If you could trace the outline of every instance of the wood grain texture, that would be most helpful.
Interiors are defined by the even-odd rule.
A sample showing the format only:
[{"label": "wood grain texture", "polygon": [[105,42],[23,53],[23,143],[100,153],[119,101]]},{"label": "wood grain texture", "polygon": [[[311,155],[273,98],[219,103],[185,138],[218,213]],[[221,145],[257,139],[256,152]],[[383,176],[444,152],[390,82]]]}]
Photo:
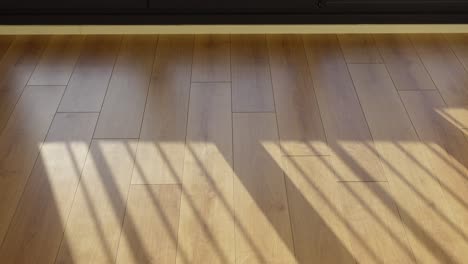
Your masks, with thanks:
[{"label": "wood grain texture", "polygon": [[468,88],[466,85],[468,82],[468,74],[463,66],[450,48],[447,41],[440,35],[430,35],[422,34],[420,35],[411,35],[411,39],[423,62],[446,103],[450,106],[458,107],[459,106],[466,106],[468,103]]},{"label": "wood grain texture", "polygon": [[348,233],[346,216],[342,214],[340,204],[339,184],[336,180],[331,168],[329,168],[331,161],[329,157],[301,156],[303,157],[283,157],[284,168],[294,241],[296,257],[299,263],[324,263],[335,264],[356,263],[350,249],[347,233]]},{"label": "wood grain texture", "polygon": [[123,40],[122,46],[114,68],[100,115],[94,138],[139,138],[141,125],[151,76],[156,46],[157,36],[136,35],[134,36],[125,36]]},{"label": "wood grain texture", "polygon": [[408,36],[406,35],[382,34],[374,35],[377,45],[389,72],[390,75],[395,85],[398,90],[435,90],[436,88],[432,80],[420,59]]},{"label": "wood grain texture", "polygon": [[331,157],[337,180],[344,181],[386,181],[378,155],[373,151],[374,143],[364,116],[346,64],[340,49],[338,41],[335,35],[304,36],[306,51],[311,75],[313,79],[319,107],[328,142],[332,152]]},{"label": "wood grain texture", "polygon": [[468,34],[447,34],[443,36],[447,39],[447,40],[452,50],[453,50],[457,57],[467,70],[468,70]]},{"label": "wood grain texture", "polygon": [[392,197],[389,188],[388,183],[365,183],[351,182],[349,183],[342,183],[337,191],[339,197],[342,215],[346,216],[348,231],[353,230],[354,233],[348,232],[349,238],[349,245],[357,263],[415,263],[413,254],[405,233],[405,230]]},{"label": "wood grain texture", "polygon": [[193,36],[172,36],[160,36],[157,49],[152,78],[150,85],[137,153],[136,164],[132,179],[132,184],[160,184],[181,183],[182,179],[184,159],[186,130],[190,89],[190,82],[193,48]]},{"label": "wood grain texture", "polygon": [[[130,263],[175,263],[177,244],[177,229],[179,220],[179,216],[181,189],[179,185],[132,185],[130,188],[125,219],[118,252],[117,263],[129,264]],[[136,244],[141,244],[142,247],[136,248]],[[129,224],[133,222],[135,229]],[[139,239],[140,237],[141,241],[134,241]]]},{"label": "wood grain texture", "polygon": [[0,61],[0,131],[4,128],[10,116],[39,60],[41,55],[47,44],[49,37],[47,36],[17,36]]},{"label": "wood grain texture", "polygon": [[101,108],[111,76],[114,65],[121,43],[122,36],[106,35],[100,36],[87,36],[79,59],[76,64],[75,69],[71,77],[63,99],[60,105],[59,112],[99,112]]},{"label": "wood grain texture", "polygon": [[[468,255],[468,105],[464,93],[468,89],[466,35],[373,35],[374,42],[363,43],[382,54],[381,62],[361,63],[372,58],[358,43],[361,36],[344,36],[358,39],[346,59],[338,35],[240,35],[84,36],[71,73],[78,36],[0,36],[0,263],[281,263],[465,263]],[[37,81],[63,80],[70,74],[70,85],[27,85]],[[192,79],[192,70],[198,71],[199,80]]]},{"label": "wood grain texture", "polygon": [[375,42],[371,35],[361,34],[342,34],[338,36],[339,40],[347,63],[353,64],[368,63],[384,63],[375,44]]},{"label": "wood grain texture", "polygon": [[239,113],[233,115],[234,159],[234,171],[236,176],[234,180],[234,204],[236,215],[236,263],[295,263],[294,251],[284,177],[281,167],[281,154],[275,114],[265,113]]},{"label": "wood grain texture", "polygon": [[[466,194],[468,190],[468,142],[465,138],[464,133],[439,114],[439,109],[446,107],[440,95],[437,91],[426,91],[424,92],[401,92],[400,94],[406,108],[419,137],[426,146],[427,159],[430,165],[427,169],[433,172],[437,177],[445,195],[446,205],[453,211],[453,222],[458,232],[466,237],[468,236],[468,228],[465,224],[468,220],[468,198]],[[468,243],[465,239],[463,245],[456,246],[467,248]]]},{"label": "wood grain texture", "polygon": [[232,137],[231,102],[231,94],[230,85],[226,83],[198,83],[192,85],[191,91],[187,135],[187,143],[185,155],[183,182],[183,191],[178,235],[179,241],[176,263],[235,263],[235,255],[233,205]]},{"label": "wood grain texture", "polygon": [[0,201],[0,240],[3,240],[8,227],[24,188],[35,162],[50,125],[52,121],[65,87],[61,86],[28,86],[25,90],[0,136]]},{"label": "wood grain texture", "polygon": [[299,35],[267,35],[272,78],[277,115],[281,148],[289,155],[318,155],[329,154],[324,131],[322,125],[312,82],[307,64],[307,60],[301,36]]},{"label": "wood grain texture", "polygon": [[[407,235],[417,263],[463,262],[467,252],[464,239],[452,223],[453,213],[447,205],[442,188],[437,178],[429,168],[425,146],[420,142],[411,122],[384,66],[380,65],[348,65],[353,79],[366,117],[378,151],[382,159],[384,171],[389,181],[390,193],[383,192],[387,195],[391,195],[398,207],[401,218],[405,225]],[[381,193],[380,197],[384,197]]]},{"label": "wood grain texture", "polygon": [[231,56],[232,60],[231,64],[232,78],[232,100],[234,112],[274,112],[275,110],[273,95],[266,37],[265,35],[233,35],[231,38]]},{"label": "wood grain texture", "polygon": [[[55,263],[115,263],[117,251],[131,177],[134,162],[134,158],[137,142],[130,140],[93,140],[84,167],[80,183],[78,187],[57,258]],[[131,229],[135,229],[134,225],[130,223]],[[136,247],[141,247],[141,244],[135,244]],[[136,241],[141,241],[139,237]]]},{"label": "wood grain texture", "polygon": [[4,35],[0,36],[0,60],[1,60],[9,48],[16,37],[17,36],[11,35]]},{"label": "wood grain texture", "polygon": [[55,35],[51,37],[47,47],[44,52],[37,66],[28,83],[28,85],[67,85],[74,68],[75,64],[79,57],[84,40],[84,36],[80,35],[73,35],[69,36],[65,35]]},{"label": "wood grain texture", "polygon": [[[450,45],[451,49],[452,49],[459,60],[464,66],[468,72],[468,34],[451,34],[449,35],[444,35]],[[460,105],[453,107],[446,107],[443,111],[446,118],[450,120],[455,126],[462,128],[468,128],[468,104],[465,100],[464,106]]]},{"label": "wood grain texture", "polygon": [[449,106],[445,105],[444,107],[439,107],[438,110],[439,115],[443,116],[445,120],[455,126],[463,130],[464,129],[468,128],[468,105],[466,106]]},{"label": "wood grain texture", "polygon": [[192,82],[227,82],[231,81],[230,64],[230,35],[195,35],[195,43],[193,59],[192,78]]},{"label": "wood grain texture", "polygon": [[41,150],[14,216],[0,252],[0,259],[6,263],[53,263],[57,254],[63,234],[65,224],[67,220],[86,157],[98,115],[94,114],[57,114],[52,124],[49,132]]}]

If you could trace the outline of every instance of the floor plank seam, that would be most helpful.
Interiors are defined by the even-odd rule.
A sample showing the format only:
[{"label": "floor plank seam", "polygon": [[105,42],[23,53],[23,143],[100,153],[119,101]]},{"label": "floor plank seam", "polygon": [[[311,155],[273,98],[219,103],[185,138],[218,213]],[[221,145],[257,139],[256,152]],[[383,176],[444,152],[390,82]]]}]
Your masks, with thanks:
[{"label": "floor plank seam", "polygon": [[[50,41],[50,37],[48,37],[46,42],[43,46],[41,51],[41,55],[39,55],[34,68],[31,72],[25,86],[23,88],[20,95],[16,101],[12,111],[11,112],[7,122],[5,123],[4,127],[0,129],[0,135],[2,135],[7,126],[7,125],[12,117],[13,112],[16,108],[27,87],[27,84],[31,78],[39,63],[40,59],[43,55]],[[20,198],[17,203],[13,214],[8,224],[5,235],[0,243],[0,250],[3,246],[3,244],[6,239],[6,234],[9,232],[12,220],[17,211],[19,203],[23,196],[25,187],[33,170],[31,169],[28,176],[25,184],[21,192]],[[47,137],[47,135],[49,132],[52,122],[51,120],[51,124],[50,124],[46,134],[39,147],[38,153],[34,163],[35,164],[39,158],[40,152],[42,148],[43,142]],[[8,50],[9,50],[11,46],[9,46]],[[63,97],[63,93],[66,91],[63,91],[62,95]],[[12,46],[13,42],[10,44]],[[55,119],[55,113],[54,115],[53,119],[54,117]],[[59,107],[57,107],[56,112],[58,108]]]}]

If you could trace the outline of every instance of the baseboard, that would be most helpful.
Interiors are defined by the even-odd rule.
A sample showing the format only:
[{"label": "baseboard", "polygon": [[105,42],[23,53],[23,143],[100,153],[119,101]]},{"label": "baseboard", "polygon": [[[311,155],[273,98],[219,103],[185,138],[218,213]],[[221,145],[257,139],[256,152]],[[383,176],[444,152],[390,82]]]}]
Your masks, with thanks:
[{"label": "baseboard", "polygon": [[460,33],[468,33],[468,24],[434,24],[426,25],[420,24],[402,25],[398,24],[384,25],[361,24],[359,25],[160,25],[133,25],[129,26],[95,25],[65,26],[50,25],[18,26],[0,25],[0,35],[52,34],[318,34],[331,33],[335,34],[356,33]]}]

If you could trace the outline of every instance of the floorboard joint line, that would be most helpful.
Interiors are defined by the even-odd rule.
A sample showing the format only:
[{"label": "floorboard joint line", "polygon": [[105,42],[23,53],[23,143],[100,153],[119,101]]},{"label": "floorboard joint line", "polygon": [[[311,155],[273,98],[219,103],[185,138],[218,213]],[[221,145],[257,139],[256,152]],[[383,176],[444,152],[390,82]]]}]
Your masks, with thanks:
[{"label": "floorboard joint line", "polygon": [[[40,55],[36,62],[34,69],[29,76],[28,80],[22,90],[20,94],[20,95],[16,101],[15,105],[12,110],[8,119],[4,126],[0,129],[0,136],[6,128],[8,123],[9,123],[12,116],[13,112],[16,108],[28,85],[27,84],[29,81],[33,73],[37,67],[39,63],[39,61],[45,51],[46,47],[49,44],[50,38],[49,36],[48,39],[46,43],[43,47]],[[5,235],[2,240],[0,244],[0,250],[3,246],[3,244],[6,238],[6,234],[8,233],[10,228],[11,222],[14,218],[12,217],[9,222]],[[16,214],[17,208],[19,204],[19,202],[18,202],[14,211],[13,216]],[[31,169],[31,171],[27,177],[26,183],[26,185],[29,180],[29,176],[31,175],[32,171]],[[34,160],[34,164],[37,162],[39,155],[40,154],[38,154],[35,161]],[[23,189],[21,194],[20,196],[20,200],[23,195],[24,189]],[[42,147],[42,143],[39,148],[39,153],[40,153]],[[46,135],[44,139],[46,138],[48,133],[50,133],[48,129]],[[13,41],[10,45],[9,50],[12,44],[13,46]],[[52,125],[49,125],[49,130],[51,126]],[[55,118],[55,113],[54,116]]]}]

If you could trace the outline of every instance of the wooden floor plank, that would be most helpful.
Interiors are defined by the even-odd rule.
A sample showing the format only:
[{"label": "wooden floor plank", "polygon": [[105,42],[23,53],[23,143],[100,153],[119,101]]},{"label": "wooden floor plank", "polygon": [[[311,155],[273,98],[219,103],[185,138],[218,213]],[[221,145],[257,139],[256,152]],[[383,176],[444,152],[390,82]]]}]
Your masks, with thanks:
[{"label": "wooden floor plank", "polygon": [[[415,263],[413,254],[408,242],[403,225],[396,206],[389,192],[388,183],[365,183],[352,182],[348,183],[342,183],[337,191],[340,198],[341,213],[346,216],[346,219],[349,224],[348,228],[356,232],[349,237],[349,243],[352,253],[355,257],[357,263]],[[364,241],[360,240],[364,237]]]},{"label": "wooden floor plank", "polygon": [[76,64],[75,69],[71,77],[63,99],[59,109],[60,112],[99,112],[101,108],[108,85],[121,43],[121,36],[109,35],[104,36],[87,36],[79,59]]},{"label": "wooden floor plank", "polygon": [[156,36],[137,35],[133,36],[124,36],[121,50],[116,62],[103,105],[94,137],[97,138],[138,138],[140,133],[141,124],[152,71],[157,38]]},{"label": "wooden floor plank", "polygon": [[468,104],[465,106],[459,105],[461,106],[447,106],[446,104],[443,106],[439,106],[437,109],[438,114],[443,117],[446,121],[450,123],[454,126],[457,127],[462,130],[468,128]]},{"label": "wooden floor plank", "polygon": [[[313,79],[319,107],[328,142],[332,152],[331,158],[337,179],[341,181],[386,181],[379,158],[369,147],[374,149],[373,140],[369,130],[350,76],[337,39],[335,35],[310,35],[304,37],[306,51],[311,74]],[[366,145],[360,144],[365,141]]]},{"label": "wooden floor plank", "polygon": [[421,35],[411,35],[411,39],[417,50],[422,61],[426,67],[444,100],[449,106],[453,107],[468,106],[468,88],[466,85],[468,82],[468,74],[463,66],[450,48],[447,41],[440,35],[419,34]]},{"label": "wooden floor plank", "polygon": [[[468,72],[468,34],[446,34],[445,37],[450,45],[455,54],[459,60],[464,66]],[[466,129],[468,126],[468,103],[466,100],[464,105],[453,107],[446,107],[443,111],[447,118],[451,120],[455,126]]]},{"label": "wooden floor plank", "polygon": [[457,57],[467,70],[468,70],[468,34],[445,34],[444,36],[447,40],[451,48],[456,55]]},{"label": "wooden floor plank", "polygon": [[283,172],[281,168],[281,152],[277,130],[275,113],[239,113],[233,115],[234,159],[234,205],[237,219],[236,224],[236,263],[295,263],[291,227]]},{"label": "wooden floor plank", "polygon": [[[130,189],[125,219],[118,252],[117,263],[127,264],[134,263],[138,264],[143,263],[175,263],[177,244],[177,231],[180,205],[181,189],[179,185],[132,185]],[[133,241],[141,237],[141,242],[142,248],[137,248],[137,251],[133,251],[133,245],[139,242]],[[136,231],[129,225],[129,219],[133,219]]]},{"label": "wooden floor plank", "polygon": [[98,115],[94,113],[90,114],[57,114],[52,124],[47,137],[41,149],[39,158],[36,162],[9,229],[0,252],[0,259],[5,263],[53,263],[59,248],[67,218],[70,211],[77,185],[79,181],[82,168],[84,164]]},{"label": "wooden floor plank", "polygon": [[232,71],[232,99],[234,112],[275,112],[268,54],[266,39],[266,35],[231,35]]},{"label": "wooden floor plank", "polygon": [[47,36],[17,36],[0,61],[0,131],[4,128],[10,116],[39,60],[41,55],[47,44],[49,37]]},{"label": "wooden floor plank", "polygon": [[[465,263],[468,258],[468,88],[468,35],[421,34],[417,35],[256,35],[68,36],[0,36],[0,263],[334,263]],[[43,82],[54,85],[34,85]]]},{"label": "wooden floor plank", "polygon": [[39,152],[41,145],[45,138],[50,125],[52,121],[65,87],[61,86],[28,86],[25,90],[20,99],[8,122],[0,136],[0,201],[0,240],[3,240],[9,224],[14,213],[28,178],[31,172]]},{"label": "wooden floor plank", "polygon": [[331,169],[326,167],[331,163],[330,157],[300,156],[302,157],[283,157],[284,168],[294,241],[296,257],[299,263],[324,263],[335,264],[356,263],[350,249],[347,237],[346,216],[341,214],[339,195],[338,191],[339,185],[334,176]]},{"label": "wooden floor plank", "polygon": [[231,81],[230,64],[230,35],[195,35],[195,43],[193,59],[192,82],[227,82]]},{"label": "wooden floor plank", "polygon": [[399,35],[391,34],[375,34],[374,38],[392,79],[395,85],[398,90],[435,90],[436,88],[432,80],[420,59],[408,36],[403,34]]},{"label": "wooden floor plank", "polygon": [[281,146],[287,155],[318,155],[329,154],[317,104],[312,82],[307,64],[307,60],[303,45],[301,35],[267,35],[272,78]]},{"label": "wooden floor plank", "polygon": [[193,46],[193,36],[179,36],[169,35],[159,37],[153,74],[150,85],[137,153],[136,164],[132,179],[132,184],[162,184],[181,183],[182,181],[185,147],[186,128],[190,89],[190,82]]},{"label": "wooden floor plank", "polygon": [[75,64],[79,57],[84,40],[84,36],[80,35],[55,35],[51,37],[48,45],[43,54],[37,66],[28,83],[28,85],[67,85],[74,68]]},{"label": "wooden floor plank", "polygon": [[[438,109],[446,107],[440,95],[437,91],[414,92],[400,92],[402,99],[418,134],[419,138],[423,141],[427,149],[427,158],[430,164],[429,169],[437,175],[444,192],[448,207],[452,209],[454,216],[453,220],[455,225],[459,228],[458,232],[468,237],[468,228],[465,224],[468,220],[468,197],[466,194],[468,191],[468,142],[462,132],[438,113]],[[468,245],[468,241],[464,241],[465,249]]]},{"label": "wooden floor plank", "polygon": [[436,176],[425,168],[429,167],[425,147],[419,140],[409,118],[386,70],[384,65],[349,65],[350,71],[366,117],[378,151],[382,159],[385,173],[389,182],[391,195],[398,206],[400,215],[405,225],[409,241],[418,263],[451,263],[462,262],[467,257],[464,239],[451,223],[453,214],[448,206],[439,182]]},{"label": "wooden floor plank", "polygon": [[383,61],[376,46],[372,35],[368,34],[339,34],[338,37],[347,63],[353,64],[366,63],[383,63]]},{"label": "wooden floor plank", "polygon": [[232,137],[231,102],[231,94],[230,85],[226,83],[198,83],[192,85],[190,99],[189,115],[187,131],[187,143],[185,156],[183,182],[183,191],[179,226],[177,263],[235,263],[235,255],[233,205]]},{"label": "wooden floor plank", "polygon": [[4,35],[0,36],[0,60],[1,60],[9,48],[16,37],[17,36],[11,35]]},{"label": "wooden floor plank", "polygon": [[[93,140],[83,170],[81,180],[73,204],[57,258],[56,263],[115,263],[116,254],[119,241],[133,166],[136,146],[136,141],[130,140]],[[133,246],[140,247],[141,243],[137,243]],[[130,222],[130,227],[134,229],[134,225]],[[140,237],[135,242],[141,242]]]}]

